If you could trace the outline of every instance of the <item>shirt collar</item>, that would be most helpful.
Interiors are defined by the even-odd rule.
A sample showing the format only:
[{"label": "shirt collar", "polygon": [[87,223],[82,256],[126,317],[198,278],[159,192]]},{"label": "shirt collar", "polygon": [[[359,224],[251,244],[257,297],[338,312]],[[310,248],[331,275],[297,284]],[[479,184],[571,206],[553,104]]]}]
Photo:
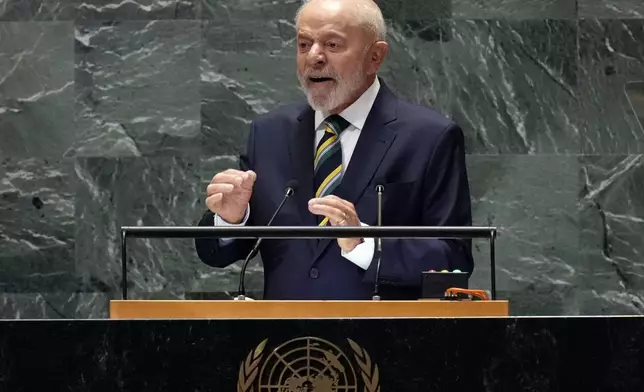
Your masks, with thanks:
[{"label": "shirt collar", "polygon": [[[376,77],[372,85],[352,104],[339,114],[341,116],[359,130],[362,130],[368,115],[378,94],[380,87],[379,79]],[[315,114],[315,129],[317,129],[328,115],[316,109]]]}]

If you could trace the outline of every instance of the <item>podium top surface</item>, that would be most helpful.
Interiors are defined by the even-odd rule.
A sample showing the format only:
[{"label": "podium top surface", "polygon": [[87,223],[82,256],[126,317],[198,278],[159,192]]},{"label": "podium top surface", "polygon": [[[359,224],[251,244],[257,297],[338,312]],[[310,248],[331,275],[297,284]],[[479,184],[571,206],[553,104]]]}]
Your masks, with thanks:
[{"label": "podium top surface", "polygon": [[249,300],[245,301],[227,300],[199,300],[195,301],[177,300],[111,300],[110,305],[110,319],[280,319],[357,318],[420,318],[443,317],[506,317],[510,314],[508,301],[478,301],[464,300],[458,301],[442,300],[388,301],[363,300],[359,301],[295,301]]}]

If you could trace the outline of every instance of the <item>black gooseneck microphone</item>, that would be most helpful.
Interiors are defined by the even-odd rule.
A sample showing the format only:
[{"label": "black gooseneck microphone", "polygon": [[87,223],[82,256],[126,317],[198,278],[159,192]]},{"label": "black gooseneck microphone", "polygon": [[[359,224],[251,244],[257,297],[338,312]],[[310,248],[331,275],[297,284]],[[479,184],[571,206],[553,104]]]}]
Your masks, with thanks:
[{"label": "black gooseneck microphone", "polygon": [[[239,287],[238,295],[233,299],[238,300],[245,300],[245,273],[248,265],[251,259],[255,256],[258,251],[263,238],[259,237],[256,241],[252,249],[245,259],[241,269]],[[267,224],[269,227],[285,203],[288,198],[294,194],[297,189],[299,185],[296,180],[290,180],[287,184],[285,189],[284,196],[281,202],[277,208]]]},{"label": "black gooseneck microphone", "polygon": [[[376,272],[374,289],[373,300],[380,300],[379,289],[380,266],[381,262],[382,254],[382,238],[380,237],[375,238],[375,243],[374,258],[377,263],[376,268]],[[384,185],[382,185],[382,181],[378,181],[378,182],[375,188],[378,196],[377,221],[377,226],[382,226],[382,195],[384,191]]]}]

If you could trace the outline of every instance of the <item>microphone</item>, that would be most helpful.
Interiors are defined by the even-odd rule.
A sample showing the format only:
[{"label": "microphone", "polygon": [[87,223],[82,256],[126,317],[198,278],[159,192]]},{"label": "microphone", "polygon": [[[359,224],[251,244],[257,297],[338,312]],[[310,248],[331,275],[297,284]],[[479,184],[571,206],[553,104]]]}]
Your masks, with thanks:
[{"label": "microphone", "polygon": [[[238,294],[234,299],[237,300],[245,300],[245,273],[248,265],[251,259],[257,254],[260,245],[263,239],[264,238],[259,237],[256,241],[252,249],[245,259],[241,270]],[[277,215],[285,203],[288,198],[294,194],[297,189],[299,185],[296,180],[290,180],[287,184],[285,190],[283,198],[281,202],[275,211],[266,226],[270,226]]]},{"label": "microphone", "polygon": [[[376,268],[376,272],[374,289],[374,293],[372,299],[378,301],[381,299],[379,293],[379,285],[380,269],[382,254],[382,238],[378,236],[375,240],[374,258],[377,263]],[[377,226],[382,226],[382,195],[384,191],[384,185],[382,185],[382,181],[378,181],[375,188],[378,196],[377,221]]]}]

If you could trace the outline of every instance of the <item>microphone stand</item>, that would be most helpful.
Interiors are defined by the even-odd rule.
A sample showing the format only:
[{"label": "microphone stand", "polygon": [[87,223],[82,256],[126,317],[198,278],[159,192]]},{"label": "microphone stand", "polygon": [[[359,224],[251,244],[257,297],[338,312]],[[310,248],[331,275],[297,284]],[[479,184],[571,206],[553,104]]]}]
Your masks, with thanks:
[{"label": "microphone stand", "polygon": [[[238,295],[233,300],[246,300],[245,291],[245,274],[246,270],[251,258],[253,258],[257,254],[260,245],[263,239],[261,236],[255,243],[251,251],[247,256],[243,263],[241,273],[238,291]],[[267,224],[269,227],[277,215],[288,198],[293,195],[294,191],[293,187],[289,186],[286,190],[284,197]]]},{"label": "microphone stand", "polygon": [[[382,238],[378,236],[375,240],[375,258],[377,263],[376,268],[376,275],[375,280],[374,293],[372,299],[375,301],[379,301],[381,298],[379,294],[379,284],[380,268],[382,252]],[[382,194],[384,189],[383,185],[377,185],[376,188],[378,196],[378,207],[377,226],[380,227],[382,226]]]}]

